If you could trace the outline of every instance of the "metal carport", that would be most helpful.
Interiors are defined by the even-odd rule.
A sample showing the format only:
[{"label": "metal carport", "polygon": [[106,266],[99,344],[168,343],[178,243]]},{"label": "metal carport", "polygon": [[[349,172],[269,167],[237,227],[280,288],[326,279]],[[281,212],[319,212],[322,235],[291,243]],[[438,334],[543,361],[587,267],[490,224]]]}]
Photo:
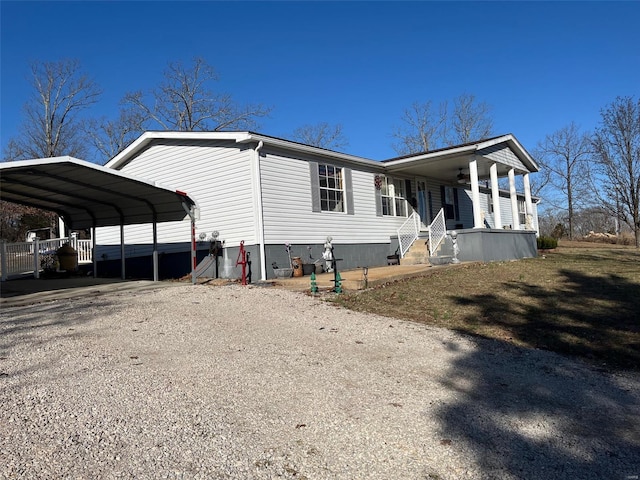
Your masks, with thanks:
[{"label": "metal carport", "polygon": [[[11,202],[55,212],[62,218],[69,229],[92,229],[93,247],[95,251],[95,227],[120,226],[121,261],[122,279],[125,277],[124,225],[149,223],[153,225],[153,271],[154,281],[158,279],[157,222],[182,221],[189,214],[193,223],[197,210],[197,203],[183,192],[165,187],[154,182],[136,178],[119,171],[67,156],[0,163],[0,199]],[[97,261],[94,255],[94,273]]]}]

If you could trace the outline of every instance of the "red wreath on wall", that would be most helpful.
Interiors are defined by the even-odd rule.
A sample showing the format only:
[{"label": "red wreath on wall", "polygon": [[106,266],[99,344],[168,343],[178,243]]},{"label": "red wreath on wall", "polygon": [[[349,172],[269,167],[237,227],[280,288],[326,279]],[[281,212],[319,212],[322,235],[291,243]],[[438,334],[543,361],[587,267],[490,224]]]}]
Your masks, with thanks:
[{"label": "red wreath on wall", "polygon": [[378,175],[375,175],[374,180],[374,182],[376,190],[381,190],[382,184],[382,176]]}]

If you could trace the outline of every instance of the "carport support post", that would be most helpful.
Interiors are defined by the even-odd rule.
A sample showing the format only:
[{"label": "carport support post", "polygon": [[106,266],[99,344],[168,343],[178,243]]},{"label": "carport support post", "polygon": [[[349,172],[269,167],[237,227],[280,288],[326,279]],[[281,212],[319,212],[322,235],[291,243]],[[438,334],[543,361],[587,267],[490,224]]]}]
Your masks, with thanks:
[{"label": "carport support post", "polygon": [[158,262],[157,236],[157,223],[154,218],[153,227],[153,281],[159,281]]},{"label": "carport support post", "polygon": [[196,284],[196,251],[195,228],[195,214],[190,212],[191,228],[191,260],[192,275],[191,273],[192,280],[192,284]]},{"label": "carport support post", "polygon": [[126,277],[125,276],[125,254],[124,233],[124,225],[125,224],[121,223],[120,228],[120,236],[121,258],[121,278],[123,281]]},{"label": "carport support post", "polygon": [[39,245],[39,239],[40,238],[36,237],[33,242],[32,246],[34,250],[33,252],[34,266],[33,264],[34,272],[34,277],[35,279],[39,279],[40,262],[39,255],[40,246]]},{"label": "carport support post", "polygon": [[96,230],[94,225],[92,228],[92,252],[93,274],[93,278],[97,278],[97,268],[96,247]]},{"label": "carport support post", "polygon": [[7,270],[8,266],[7,257],[7,250],[5,241],[0,241],[0,265],[1,277],[1,281],[6,281],[8,277]]}]

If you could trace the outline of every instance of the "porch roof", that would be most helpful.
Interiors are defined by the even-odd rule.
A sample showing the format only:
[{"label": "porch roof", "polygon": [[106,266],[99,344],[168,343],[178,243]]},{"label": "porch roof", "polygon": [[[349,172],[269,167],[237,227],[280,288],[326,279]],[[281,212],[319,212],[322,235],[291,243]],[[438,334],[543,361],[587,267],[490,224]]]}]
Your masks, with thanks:
[{"label": "porch roof", "polygon": [[185,193],[162,186],[156,183],[132,177],[121,172],[71,157],[59,157],[0,163],[0,199],[11,202],[55,212],[63,218],[70,229],[82,229],[94,227],[124,225],[183,220],[192,206],[196,206],[196,202]]},{"label": "porch roof", "polygon": [[468,174],[469,162],[475,159],[478,164],[478,176],[481,180],[490,178],[489,168],[493,163],[497,164],[498,176],[505,176],[512,167],[519,173],[537,172],[539,168],[531,156],[511,133],[479,141],[406,156],[398,157],[383,161],[386,171],[390,173],[401,173],[406,175],[423,176],[451,182],[459,173]]}]

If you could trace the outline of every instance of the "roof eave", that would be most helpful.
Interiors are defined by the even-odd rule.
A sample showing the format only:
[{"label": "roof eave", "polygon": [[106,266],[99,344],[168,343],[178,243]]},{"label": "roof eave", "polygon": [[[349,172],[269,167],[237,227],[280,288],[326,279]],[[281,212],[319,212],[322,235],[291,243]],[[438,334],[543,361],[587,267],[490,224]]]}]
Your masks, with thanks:
[{"label": "roof eave", "polygon": [[142,150],[143,150],[153,141],[159,139],[191,139],[195,138],[205,140],[236,140],[244,138],[250,135],[249,132],[184,132],[162,131],[146,131],[126,148],[104,165],[109,168],[118,169],[125,163]]},{"label": "roof eave", "polygon": [[241,132],[181,132],[149,131],[144,133],[124,150],[104,165],[109,168],[116,169],[120,168],[144,149],[155,140],[163,139],[184,140],[192,139],[205,140],[230,140],[240,144],[262,141],[266,145],[309,154],[318,155],[354,164],[364,165],[382,170],[383,166],[380,162],[360,157],[311,146],[291,141],[245,131]]},{"label": "roof eave", "polygon": [[258,142],[262,141],[266,145],[277,147],[309,154],[319,155],[352,163],[364,165],[382,170],[383,166],[380,162],[362,157],[342,153],[286,140],[254,133],[250,133],[244,138],[236,141],[239,143]]},{"label": "roof eave", "polygon": [[443,158],[467,153],[471,153],[502,143],[508,143],[516,155],[527,167],[532,172],[538,172],[539,168],[537,164],[516,138],[513,134],[507,134],[473,144],[465,145],[448,149],[440,149],[436,151],[418,154],[412,157],[385,161],[384,166],[391,167],[400,166],[435,158]]}]

